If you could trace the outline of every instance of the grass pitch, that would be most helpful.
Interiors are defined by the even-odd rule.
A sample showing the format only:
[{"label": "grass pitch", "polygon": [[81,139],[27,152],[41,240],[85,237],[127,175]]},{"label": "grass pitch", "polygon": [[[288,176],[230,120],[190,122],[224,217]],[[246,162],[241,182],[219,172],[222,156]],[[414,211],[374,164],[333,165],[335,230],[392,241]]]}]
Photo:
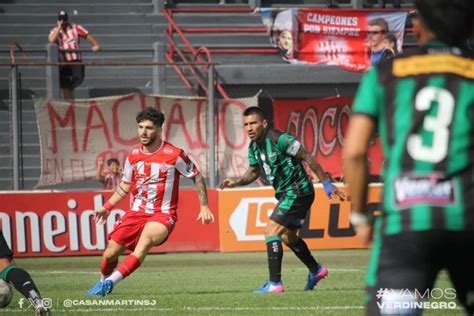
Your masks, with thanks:
[{"label": "grass pitch", "polygon": [[[363,315],[364,276],[369,254],[368,250],[338,250],[336,251],[313,251],[315,258],[329,268],[329,277],[321,281],[316,290],[311,292],[302,291],[306,282],[307,270],[291,252],[285,251],[282,274],[286,292],[281,294],[256,295],[251,292],[260,287],[268,277],[266,258],[266,254],[262,252],[250,253],[197,253],[149,255],[141,267],[129,277],[116,286],[112,294],[103,299],[86,297],[85,293],[100,277],[100,257],[75,257],[16,259],[17,265],[25,268],[30,272],[45,298],[52,298],[52,314],[91,315],[107,314],[115,315],[202,315]],[[20,306],[21,295],[15,291],[12,303],[0,312],[10,315],[32,315],[33,311],[26,301]],[[463,315],[463,310],[427,310],[423,315]],[[452,287],[444,272],[438,282],[437,287]]]}]

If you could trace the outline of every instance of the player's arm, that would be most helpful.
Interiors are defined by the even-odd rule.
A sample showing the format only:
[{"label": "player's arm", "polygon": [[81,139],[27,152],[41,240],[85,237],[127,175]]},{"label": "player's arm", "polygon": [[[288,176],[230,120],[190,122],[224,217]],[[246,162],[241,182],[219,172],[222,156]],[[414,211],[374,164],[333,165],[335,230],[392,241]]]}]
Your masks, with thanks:
[{"label": "player's arm", "polygon": [[350,120],[345,139],[343,151],[344,176],[349,186],[349,190],[351,197],[352,208],[350,220],[356,231],[357,235],[361,238],[364,243],[368,244],[372,238],[372,227],[367,215],[368,169],[368,161],[367,159],[369,144],[375,130],[376,120],[379,114],[379,106],[383,104],[383,89],[378,82],[377,68],[373,67],[364,77],[359,87],[353,106],[353,114]]},{"label": "player's arm", "polygon": [[[343,150],[345,177],[349,186],[352,204],[351,221],[355,227],[356,231],[361,229],[366,230],[370,230],[370,227],[361,227],[370,225],[366,212],[367,208],[368,180],[368,162],[367,158],[369,143],[372,137],[375,127],[375,123],[373,119],[367,116],[354,114],[351,118],[346,135],[344,150]],[[370,231],[359,232],[358,233],[366,244],[370,241],[371,235]]]},{"label": "player's arm", "polygon": [[222,189],[227,188],[231,188],[239,186],[244,186],[249,184],[256,180],[260,175],[260,168],[258,165],[256,166],[251,165],[245,173],[238,180],[234,181],[230,179],[226,179],[221,182],[220,187]]},{"label": "player's arm", "polygon": [[97,41],[92,35],[88,34],[86,37],[86,40],[90,42],[92,46],[92,51],[94,52],[98,52],[102,49],[101,48]]},{"label": "player's arm", "polygon": [[105,204],[95,211],[95,219],[96,223],[100,224],[104,224],[108,216],[115,205],[120,202],[123,198],[127,196],[130,191],[131,187],[131,183],[125,182],[126,181],[121,181],[112,195],[109,199]]},{"label": "player's arm", "polygon": [[57,23],[57,27],[52,30],[49,35],[48,38],[49,43],[53,44],[57,42],[60,30],[61,30],[63,22],[63,20],[58,20]]},{"label": "player's arm", "polygon": [[208,206],[208,200],[207,189],[206,184],[204,179],[200,173],[198,173],[192,178],[195,184],[198,194],[200,202],[200,212],[197,218],[197,220],[201,220],[203,224],[207,224],[213,222],[214,222],[214,217]]},{"label": "player's arm", "polygon": [[332,184],[331,179],[326,173],[316,159],[301,145],[297,152],[295,157],[305,162],[311,170],[311,171],[315,173],[320,180],[323,185],[326,195],[331,199],[333,194],[337,196],[340,200],[344,200],[345,196],[343,192],[338,189]]}]

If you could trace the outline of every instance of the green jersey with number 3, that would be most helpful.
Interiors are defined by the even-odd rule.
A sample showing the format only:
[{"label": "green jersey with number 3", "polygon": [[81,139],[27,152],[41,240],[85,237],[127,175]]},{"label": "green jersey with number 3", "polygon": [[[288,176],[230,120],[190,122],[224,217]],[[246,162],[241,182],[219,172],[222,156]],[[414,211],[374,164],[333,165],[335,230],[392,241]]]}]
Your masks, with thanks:
[{"label": "green jersey with number 3", "polygon": [[432,41],[426,46],[396,57],[371,69],[365,76],[360,86],[353,107],[354,113],[367,115],[375,119],[382,143],[385,159],[383,171],[385,182],[382,218],[382,232],[386,234],[395,234],[405,231],[423,231],[437,229],[456,231],[474,230],[474,62],[472,53],[455,47],[447,47],[443,43]]}]

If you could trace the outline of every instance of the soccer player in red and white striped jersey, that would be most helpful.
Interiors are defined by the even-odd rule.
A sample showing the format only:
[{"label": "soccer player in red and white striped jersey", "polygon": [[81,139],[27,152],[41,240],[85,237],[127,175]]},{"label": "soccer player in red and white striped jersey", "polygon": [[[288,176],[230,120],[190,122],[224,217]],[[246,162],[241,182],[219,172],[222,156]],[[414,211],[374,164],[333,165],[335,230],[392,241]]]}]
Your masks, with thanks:
[{"label": "soccer player in red and white striped jersey", "polygon": [[[97,295],[102,297],[110,293],[114,285],[129,275],[138,268],[150,249],[165,242],[171,233],[177,220],[177,209],[179,190],[179,177],[182,176],[193,179],[200,199],[201,209],[197,219],[206,224],[214,221],[214,217],[208,206],[207,191],[205,181],[194,164],[182,150],[161,139],[162,125],[164,121],[164,116],[158,109],[148,107],[137,114],[138,131],[141,144],[128,154],[124,167],[123,177],[121,182],[112,196],[102,207],[95,211],[96,222],[104,224],[113,207],[130,192],[131,196],[130,208],[118,222],[113,230],[109,235],[109,244],[103,255],[101,267],[102,279],[87,292],[88,296]],[[118,268],[113,272],[118,264],[118,257],[127,249],[132,250],[131,254],[126,257]]]},{"label": "soccer player in red and white striped jersey", "polygon": [[58,44],[60,51],[60,61],[71,63],[71,65],[66,65],[60,66],[60,84],[64,99],[73,99],[73,90],[82,83],[84,76],[84,66],[80,64],[82,60],[82,56],[80,52],[71,52],[67,50],[78,50],[80,47],[80,37],[84,38],[92,44],[92,51],[97,52],[101,50],[100,46],[93,36],[83,27],[81,25],[69,22],[67,12],[63,10],[58,13],[57,27],[56,27],[51,30],[48,38],[49,43],[54,43]]}]

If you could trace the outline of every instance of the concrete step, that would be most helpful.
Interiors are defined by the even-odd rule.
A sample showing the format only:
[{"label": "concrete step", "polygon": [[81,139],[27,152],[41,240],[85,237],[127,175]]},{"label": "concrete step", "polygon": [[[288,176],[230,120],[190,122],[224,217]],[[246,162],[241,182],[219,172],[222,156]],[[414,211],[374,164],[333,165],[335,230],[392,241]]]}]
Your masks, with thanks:
[{"label": "concrete step", "polygon": [[261,19],[259,14],[245,13],[176,13],[173,17],[178,25],[185,24],[193,24],[214,23],[215,25],[219,25],[222,23],[233,23],[237,25],[241,23],[244,24],[254,24],[263,26]]},{"label": "concrete step", "polygon": [[[240,46],[244,46],[248,44],[269,44],[269,36],[265,33],[226,33],[222,34],[216,33],[209,34],[205,33],[194,33],[186,35],[187,39],[196,47],[217,44],[235,44]],[[163,41],[163,34],[100,34],[94,34],[94,38],[102,45],[118,45],[122,44],[133,45],[150,45],[154,42]],[[34,34],[10,34],[6,35],[0,35],[0,43],[11,43],[16,42],[23,46],[30,45],[46,45],[47,41],[47,34],[41,36]],[[83,40],[81,42],[81,48],[85,50],[91,47],[90,43]],[[174,38],[177,43],[182,44],[181,36],[175,35]]]},{"label": "concrete step", "polygon": [[[118,45],[122,43],[129,45],[144,45],[153,43],[160,40],[161,35],[155,35],[151,34],[93,34],[94,38],[98,41],[100,45],[109,45],[113,44]],[[47,43],[48,39],[48,34],[39,35],[35,34],[9,34],[5,35],[0,35],[0,43],[10,44],[15,42],[20,44],[23,47],[36,45],[44,47]],[[90,43],[83,39],[81,41],[81,48],[85,50],[91,47]]]},{"label": "concrete step", "polygon": [[[145,3],[150,4],[153,2],[150,0],[99,0],[101,1],[97,1],[97,3],[104,4],[134,4]],[[20,5],[21,4],[64,4],[65,0],[13,0],[16,4]],[[69,1],[73,4],[91,4],[91,0],[72,0],[74,1]]]},{"label": "concrete step", "polygon": [[[160,23],[111,23],[107,24],[101,23],[87,23],[87,25],[82,25],[93,35],[100,33],[103,34],[137,34],[141,33],[148,34],[160,34],[167,29],[168,24],[164,22]],[[2,25],[0,34],[9,34],[14,33],[19,35],[22,34],[33,34],[40,35],[49,34],[52,28],[56,26],[54,23],[40,24],[19,24],[21,23],[3,24],[0,23]],[[210,22],[198,24],[194,23],[187,23],[179,24],[179,28],[229,28],[233,27],[240,28],[248,28],[263,27],[262,23],[258,21],[255,23],[221,23],[217,25]]]},{"label": "concrete step", "polygon": [[153,6],[150,2],[146,3],[135,3],[131,4],[123,3],[76,3],[72,4],[70,3],[66,4],[64,3],[26,3],[19,5],[15,3],[0,4],[0,12],[7,14],[16,14],[33,13],[46,14],[53,13],[57,14],[61,10],[65,10],[68,12],[70,21],[74,22],[75,15],[84,15],[93,13],[96,14],[112,13],[117,14],[142,13],[153,13]]},{"label": "concrete step", "polygon": [[[130,13],[116,13],[118,14],[100,12],[102,13],[90,13],[86,15],[78,15],[70,18],[71,23],[78,23],[87,28],[90,22],[105,24],[110,23],[120,24],[121,23],[155,23],[166,22],[164,16],[160,14]],[[57,11],[52,11],[54,12],[37,14],[33,13],[18,13],[0,14],[0,25],[16,23],[33,24],[50,24],[52,28],[56,24],[57,16]]]},{"label": "concrete step", "polygon": [[[82,25],[93,35],[98,33],[107,34],[115,33],[126,34],[135,34],[144,33],[149,34],[153,33],[153,28],[151,23],[126,23],[118,24],[88,23],[88,25]],[[41,24],[25,24],[14,23],[10,24],[2,24],[0,34],[23,34],[48,35],[52,29],[57,26],[53,23]],[[162,24],[164,29],[165,24]]]}]

